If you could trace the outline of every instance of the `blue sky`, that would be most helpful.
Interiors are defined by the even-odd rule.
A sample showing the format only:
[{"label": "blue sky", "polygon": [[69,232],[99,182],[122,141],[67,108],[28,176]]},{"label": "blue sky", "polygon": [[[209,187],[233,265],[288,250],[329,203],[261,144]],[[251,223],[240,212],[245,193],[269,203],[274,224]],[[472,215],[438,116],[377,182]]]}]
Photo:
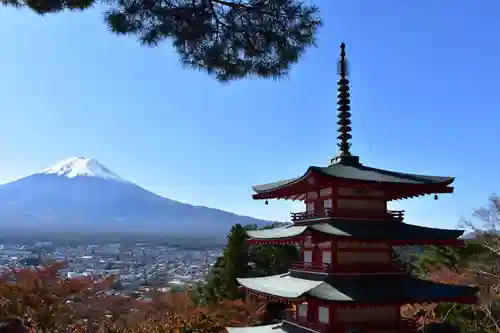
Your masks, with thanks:
[{"label": "blue sky", "polygon": [[201,73],[183,69],[168,42],[156,49],[141,48],[133,38],[112,36],[102,23],[101,13],[97,11],[39,17],[27,11],[0,8],[0,181],[7,181],[42,169],[71,156],[94,157],[123,177],[169,198],[268,219],[286,219],[289,212],[302,209],[296,204],[271,201],[269,205],[250,199],[252,185],[301,175],[310,165],[324,165],[336,152],[335,114],[336,62],[339,42],[345,41],[351,66],[353,121],[353,150],[364,164],[399,171],[456,176],[456,192],[434,201],[431,197],[404,201],[392,207],[405,209],[410,223],[454,228],[461,216],[468,217],[473,209],[484,204],[490,194],[500,189],[498,135],[500,127],[499,99],[500,93],[499,1],[433,0],[414,1],[382,0],[344,1],[318,0],[326,23],[320,32],[318,49],[310,49],[288,79],[281,81],[246,80],[223,85]]}]

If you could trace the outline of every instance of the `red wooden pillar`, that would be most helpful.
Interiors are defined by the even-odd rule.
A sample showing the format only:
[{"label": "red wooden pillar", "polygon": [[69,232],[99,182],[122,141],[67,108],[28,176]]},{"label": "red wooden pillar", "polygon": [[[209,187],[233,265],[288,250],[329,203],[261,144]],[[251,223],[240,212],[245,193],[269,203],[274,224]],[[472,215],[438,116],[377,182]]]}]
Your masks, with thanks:
[{"label": "red wooden pillar", "polygon": [[318,323],[318,304],[316,300],[309,300],[308,303],[308,312],[307,321],[311,323]]},{"label": "red wooden pillar", "polygon": [[324,216],[324,198],[318,198],[315,202],[314,206],[314,210],[315,216]]},{"label": "red wooden pillar", "polygon": [[336,320],[337,318],[337,307],[333,305],[332,304],[329,308],[329,332],[338,332],[338,324]]},{"label": "red wooden pillar", "polygon": [[311,263],[309,264],[314,264],[315,262],[314,247],[315,240],[313,236],[309,231],[305,235],[305,242],[303,246],[301,247],[302,257],[302,261],[304,265],[303,267],[306,267],[306,256],[304,252],[309,251],[307,252],[311,252]]},{"label": "red wooden pillar", "polygon": [[322,262],[322,253],[319,247],[315,244],[312,250],[313,252],[313,256],[312,261],[314,266],[318,267]]},{"label": "red wooden pillar", "polygon": [[332,238],[331,253],[332,251],[332,260],[331,269],[332,271],[337,272],[338,270],[338,242],[336,238]]},{"label": "red wooden pillar", "polygon": [[[321,258],[320,259],[320,263],[325,266],[328,265],[332,268],[333,261],[333,257],[332,248],[333,242],[328,240],[329,244],[318,246]],[[328,258],[330,259],[328,263]],[[327,259],[326,261],[324,260]]]},{"label": "red wooden pillar", "polygon": [[404,328],[404,323],[401,316],[401,307],[399,306],[395,306],[395,320],[394,327],[400,328]]},{"label": "red wooden pillar", "polygon": [[338,188],[334,187],[332,189],[332,193],[331,197],[332,201],[332,211],[334,215],[337,212],[338,208]]}]

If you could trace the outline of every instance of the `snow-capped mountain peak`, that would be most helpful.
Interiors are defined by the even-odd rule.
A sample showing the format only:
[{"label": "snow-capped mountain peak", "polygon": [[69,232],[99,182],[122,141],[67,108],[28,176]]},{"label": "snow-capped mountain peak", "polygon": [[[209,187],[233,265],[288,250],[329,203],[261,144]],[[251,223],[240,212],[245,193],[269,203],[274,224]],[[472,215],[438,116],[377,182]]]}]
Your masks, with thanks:
[{"label": "snow-capped mountain peak", "polygon": [[126,181],[111,171],[97,160],[86,157],[72,157],[40,172],[37,174],[42,174],[63,176],[69,178],[73,178],[81,176],[92,177],[109,180],[124,182]]},{"label": "snow-capped mountain peak", "polygon": [[186,204],[160,196],[131,182],[124,180],[94,159],[82,157],[74,157],[61,162],[51,167],[0,186],[0,232],[8,231],[23,232],[73,232],[94,233],[99,232],[114,233],[118,232],[163,233],[167,235],[197,236],[222,238],[234,224],[239,223],[244,225],[253,224],[264,226],[270,222],[237,215],[220,210]]}]

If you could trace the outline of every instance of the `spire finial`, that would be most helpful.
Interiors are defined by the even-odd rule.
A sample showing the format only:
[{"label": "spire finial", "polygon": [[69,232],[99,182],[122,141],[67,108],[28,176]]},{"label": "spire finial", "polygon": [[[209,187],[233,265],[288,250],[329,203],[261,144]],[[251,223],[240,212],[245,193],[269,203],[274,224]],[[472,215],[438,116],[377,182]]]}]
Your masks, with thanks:
[{"label": "spire finial", "polygon": [[348,74],[348,63],[346,58],[345,49],[345,44],[343,41],[340,46],[340,51],[341,49],[340,56],[338,63],[338,74],[339,74],[341,78],[346,78],[346,77]]},{"label": "spire finial", "polygon": [[340,77],[338,81],[337,108],[338,113],[337,118],[338,130],[339,134],[337,138],[338,140],[337,146],[339,147],[340,153],[338,157],[332,160],[332,163],[359,164],[359,158],[356,156],[352,156],[350,150],[351,145],[350,141],[352,137],[351,134],[351,122],[350,103],[349,82],[348,78],[349,73],[348,64],[345,51],[345,43],[342,42],[340,46],[340,57],[338,63],[338,74]]},{"label": "spire finial", "polygon": [[339,140],[338,145],[340,149],[340,156],[351,156],[350,149],[351,143],[349,142],[352,137],[351,135],[350,106],[349,80],[347,79],[348,73],[348,64],[345,53],[345,45],[343,42],[340,46],[340,57],[338,63],[338,73],[340,77],[338,81],[338,92],[337,96],[338,100],[337,104],[338,116],[338,120],[337,124],[339,125],[338,129],[339,135],[337,138]]}]

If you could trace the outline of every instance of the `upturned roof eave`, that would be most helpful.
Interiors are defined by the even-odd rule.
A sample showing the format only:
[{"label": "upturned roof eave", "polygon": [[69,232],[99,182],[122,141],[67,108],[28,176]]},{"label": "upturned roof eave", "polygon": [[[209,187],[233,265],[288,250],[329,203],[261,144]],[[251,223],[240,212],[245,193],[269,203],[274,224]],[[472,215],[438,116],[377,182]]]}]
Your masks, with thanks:
[{"label": "upturned roof eave", "polygon": [[[360,221],[354,222],[350,220],[332,220],[328,222],[323,221],[316,224],[250,231],[246,232],[250,240],[264,242],[281,241],[292,240],[303,235],[308,230],[321,233],[328,236],[361,239],[369,241],[394,242],[403,244],[431,244],[452,243],[460,238],[464,234],[464,230],[434,228],[409,224],[402,222],[397,222],[397,224],[391,224],[395,222],[377,221]],[[377,231],[385,227],[393,226],[391,229],[380,232]]]},{"label": "upturned roof eave", "polygon": [[310,166],[305,173],[301,176],[284,180],[274,182],[265,184],[252,186],[253,191],[257,194],[270,193],[296,184],[306,179],[312,171],[317,169],[318,167]]},{"label": "upturned roof eave", "polygon": [[[255,193],[253,196],[254,199],[263,199],[263,194],[272,197],[272,193],[278,191],[285,189],[306,180],[312,172],[317,173],[326,178],[334,180],[345,180],[354,182],[371,183],[393,185],[406,184],[424,186],[436,186],[436,185],[445,187],[451,185],[454,181],[456,177],[421,175],[417,174],[403,173],[380,169],[373,168],[360,165],[360,171],[366,171],[375,172],[380,174],[397,178],[405,179],[409,182],[401,181],[378,181],[374,179],[365,179],[345,177],[340,177],[327,172],[326,171],[329,167],[310,166],[302,176],[265,184],[252,186],[252,188]],[[429,193],[433,193],[431,190]]]},{"label": "upturned roof eave", "polygon": [[[418,303],[438,301],[459,302],[466,302],[473,301],[477,293],[477,287],[446,284],[424,280],[407,275],[399,277],[381,274],[376,276],[358,276],[354,275],[326,277],[318,279],[319,275],[308,273],[298,273],[293,271],[290,273],[261,278],[251,278],[237,279],[240,284],[249,290],[259,294],[272,296],[294,300],[307,296],[338,303],[353,303],[357,302],[366,303]],[[383,286],[385,279],[399,288],[388,289],[387,293],[381,294],[376,285]]]},{"label": "upturned roof eave", "polygon": [[290,227],[286,227],[270,229],[247,231],[247,235],[250,239],[261,240],[283,239],[287,239],[299,236],[303,234],[307,230],[308,226],[292,226]]},{"label": "upturned roof eave", "polygon": [[237,283],[249,290],[260,294],[279,297],[294,300],[299,299],[307,293],[323,283],[323,281],[319,281],[297,278],[290,275],[290,273],[286,273],[266,277],[244,278],[237,278]]}]

